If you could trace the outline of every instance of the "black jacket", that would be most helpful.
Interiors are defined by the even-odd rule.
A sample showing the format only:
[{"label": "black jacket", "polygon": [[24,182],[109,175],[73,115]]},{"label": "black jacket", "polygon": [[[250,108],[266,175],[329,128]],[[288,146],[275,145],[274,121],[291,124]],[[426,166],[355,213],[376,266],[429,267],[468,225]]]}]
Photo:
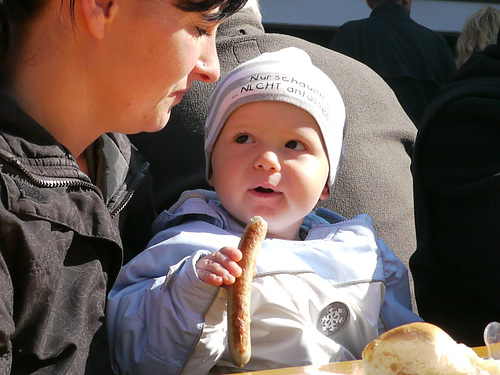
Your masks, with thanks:
[{"label": "black jacket", "polygon": [[87,150],[91,179],[81,172],[71,154],[38,124],[25,114],[8,97],[0,96],[0,308],[0,373],[24,374],[29,373],[52,374],[106,374],[110,371],[104,321],[106,297],[122,264],[123,251],[120,227],[133,225],[124,221],[125,207],[145,176],[148,165],[131,146],[126,136],[115,134],[103,135]]},{"label": "black jacket", "polygon": [[425,109],[440,86],[453,75],[456,69],[452,53],[445,40],[441,35],[413,21],[403,6],[395,3],[388,3],[377,7],[371,12],[369,18],[347,22],[336,31],[330,44],[330,48],[352,57],[368,65],[380,75],[391,87],[409,116],[417,126]]},{"label": "black jacket", "polygon": [[449,83],[443,86],[425,114],[417,136],[415,148],[413,170],[415,189],[415,212],[418,247],[410,262],[415,282],[416,296],[420,314],[425,320],[439,325],[457,340],[471,346],[484,345],[483,330],[489,321],[500,320],[500,154],[500,46],[496,45],[487,48],[484,52],[472,56]]}]

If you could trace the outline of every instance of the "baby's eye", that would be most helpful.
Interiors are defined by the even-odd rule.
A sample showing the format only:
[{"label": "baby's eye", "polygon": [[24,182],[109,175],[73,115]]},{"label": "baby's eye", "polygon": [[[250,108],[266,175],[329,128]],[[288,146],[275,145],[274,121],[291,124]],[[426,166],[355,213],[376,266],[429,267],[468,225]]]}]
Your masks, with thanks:
[{"label": "baby's eye", "polygon": [[238,136],[237,135],[236,142],[242,144],[246,143],[250,143],[253,142],[252,138],[247,134],[242,134]]},{"label": "baby's eye", "polygon": [[286,143],[285,147],[298,151],[304,151],[305,149],[305,147],[303,143],[295,140],[291,140]]}]

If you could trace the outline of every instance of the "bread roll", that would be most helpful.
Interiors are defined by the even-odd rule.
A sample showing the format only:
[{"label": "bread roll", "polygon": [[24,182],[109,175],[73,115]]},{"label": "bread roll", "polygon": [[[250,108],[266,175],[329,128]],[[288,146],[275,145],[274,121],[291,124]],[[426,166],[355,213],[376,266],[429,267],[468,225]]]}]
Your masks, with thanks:
[{"label": "bread roll", "polygon": [[389,375],[393,374],[416,375],[500,375],[500,366],[492,359],[485,360],[481,358],[470,348],[453,340],[450,336],[437,326],[427,323],[416,322],[397,327],[384,333],[367,345],[362,353],[363,364],[365,371],[365,375]]},{"label": "bread roll", "polygon": [[259,216],[255,216],[250,221],[246,227],[238,246],[243,256],[239,264],[242,269],[242,273],[240,277],[236,279],[235,283],[228,287],[228,341],[229,351],[234,364],[240,367],[246,366],[251,356],[250,329],[250,307],[251,285],[253,277],[258,253],[267,233],[267,222]]}]

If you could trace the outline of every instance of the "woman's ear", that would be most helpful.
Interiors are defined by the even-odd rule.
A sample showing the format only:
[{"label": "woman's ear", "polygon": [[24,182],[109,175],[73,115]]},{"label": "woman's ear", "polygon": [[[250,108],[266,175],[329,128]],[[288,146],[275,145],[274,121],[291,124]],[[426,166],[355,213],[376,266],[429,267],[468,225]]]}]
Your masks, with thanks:
[{"label": "woman's ear", "polygon": [[91,34],[97,39],[103,39],[106,29],[106,25],[113,21],[115,15],[118,8],[118,0],[81,0],[82,15]]}]

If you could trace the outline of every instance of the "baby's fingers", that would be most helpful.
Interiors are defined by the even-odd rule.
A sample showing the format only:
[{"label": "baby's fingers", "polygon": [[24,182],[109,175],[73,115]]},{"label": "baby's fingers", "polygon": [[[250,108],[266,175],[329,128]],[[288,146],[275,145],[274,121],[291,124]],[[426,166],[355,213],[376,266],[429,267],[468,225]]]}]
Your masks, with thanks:
[{"label": "baby's fingers", "polygon": [[196,265],[198,276],[202,281],[215,286],[228,285],[234,283],[236,277],[241,276],[241,269],[231,257],[224,252],[216,252],[201,258]]},{"label": "baby's fingers", "polygon": [[237,264],[242,258],[242,252],[238,249],[234,247],[224,247],[219,250],[219,254],[225,256],[225,260],[224,264],[226,268],[233,276],[238,277],[241,275],[241,267]]}]

